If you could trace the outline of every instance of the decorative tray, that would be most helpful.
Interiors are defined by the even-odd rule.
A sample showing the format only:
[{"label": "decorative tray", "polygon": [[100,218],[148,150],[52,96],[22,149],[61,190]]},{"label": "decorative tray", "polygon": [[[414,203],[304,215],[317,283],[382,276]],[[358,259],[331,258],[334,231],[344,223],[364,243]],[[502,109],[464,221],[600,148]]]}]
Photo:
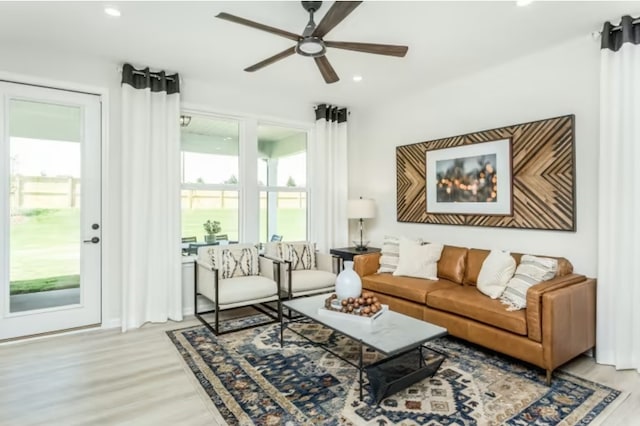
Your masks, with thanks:
[{"label": "decorative tray", "polygon": [[388,305],[382,304],[382,308],[376,313],[370,317],[362,316],[355,314],[349,313],[345,313],[338,311],[327,309],[323,307],[318,308],[318,314],[322,316],[337,318],[355,322],[365,325],[372,325],[375,321],[377,319],[387,311],[388,311]]}]

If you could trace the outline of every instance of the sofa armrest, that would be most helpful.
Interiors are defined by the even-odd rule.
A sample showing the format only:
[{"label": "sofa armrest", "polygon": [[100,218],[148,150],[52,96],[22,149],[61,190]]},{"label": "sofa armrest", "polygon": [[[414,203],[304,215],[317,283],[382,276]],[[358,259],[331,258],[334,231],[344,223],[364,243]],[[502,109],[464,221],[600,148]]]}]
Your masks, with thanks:
[{"label": "sofa armrest", "polygon": [[596,280],[588,278],[578,283],[571,285],[543,294],[542,299],[542,315],[543,321],[542,334],[544,361],[548,369],[553,369],[595,346],[596,308]]},{"label": "sofa armrest", "polygon": [[586,279],[585,275],[573,274],[570,274],[554,278],[534,285],[529,288],[527,292],[527,303],[526,310],[528,337],[538,342],[542,342],[542,298],[543,294],[578,283]]},{"label": "sofa armrest", "polygon": [[375,253],[370,253],[362,254],[354,256],[354,269],[359,276],[362,277],[369,275],[375,274],[379,268],[379,260],[381,255],[380,251]]}]

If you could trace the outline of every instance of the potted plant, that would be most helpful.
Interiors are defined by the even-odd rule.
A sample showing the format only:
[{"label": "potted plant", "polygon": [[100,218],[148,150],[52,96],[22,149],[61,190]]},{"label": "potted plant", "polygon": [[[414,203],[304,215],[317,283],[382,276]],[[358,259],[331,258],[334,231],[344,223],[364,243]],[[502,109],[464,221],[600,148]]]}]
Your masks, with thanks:
[{"label": "potted plant", "polygon": [[203,225],[204,228],[207,235],[205,235],[205,240],[207,243],[211,243],[215,242],[215,235],[221,231],[220,221],[215,221],[207,220]]}]

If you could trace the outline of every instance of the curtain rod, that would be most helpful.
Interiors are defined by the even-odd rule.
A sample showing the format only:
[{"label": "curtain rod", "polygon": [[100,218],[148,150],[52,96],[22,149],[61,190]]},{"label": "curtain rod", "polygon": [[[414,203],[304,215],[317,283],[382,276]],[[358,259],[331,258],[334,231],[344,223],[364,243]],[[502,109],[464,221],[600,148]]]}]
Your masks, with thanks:
[{"label": "curtain rod", "polygon": [[[149,72],[149,75],[152,77],[159,79],[161,78],[159,74],[156,72]],[[147,75],[147,73],[136,70],[135,71],[134,69],[133,74],[142,75]],[[174,81],[175,80],[173,77],[169,76],[165,76],[166,79],[170,81]]]},{"label": "curtain rod", "polygon": [[[159,73],[155,72],[149,72],[150,77],[157,78],[155,79],[160,79],[160,77]],[[148,75],[144,72],[140,71],[134,69],[132,74],[143,75]],[[175,81],[174,77],[169,76],[165,76],[166,79],[170,81]],[[122,74],[122,66],[121,66],[119,67],[118,68],[118,72]]]},{"label": "curtain rod", "polygon": [[[622,26],[620,25],[612,27],[610,31],[617,31],[621,30]],[[639,18],[632,20],[632,24],[636,24],[640,23],[640,18]]]}]

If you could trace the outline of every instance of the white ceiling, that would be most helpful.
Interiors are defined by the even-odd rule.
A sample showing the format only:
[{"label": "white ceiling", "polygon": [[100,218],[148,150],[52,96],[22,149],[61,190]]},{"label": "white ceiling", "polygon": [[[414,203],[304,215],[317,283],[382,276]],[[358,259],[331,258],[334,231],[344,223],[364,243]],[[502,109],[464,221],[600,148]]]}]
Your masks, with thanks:
[{"label": "white ceiling", "polygon": [[[312,59],[295,55],[254,73],[243,72],[244,68],[283,50],[294,44],[285,38],[214,18],[216,14],[222,11],[300,34],[307,20],[307,14],[298,2],[274,1],[250,2],[188,2],[184,1],[97,2],[0,2],[0,45],[61,51],[84,56],[94,56],[116,63],[128,62],[181,73],[186,84],[191,80],[225,82],[225,86],[267,93],[278,93],[307,102],[332,102],[353,107],[408,93],[419,87],[431,86],[550,47],[576,37],[587,37],[607,20],[617,20],[623,14],[640,15],[640,2],[579,2],[537,1],[526,7],[517,7],[514,1],[434,2],[366,1],[326,36],[326,40],[405,44],[410,48],[405,59],[330,49],[327,55],[342,81],[331,85],[325,84]],[[107,17],[102,10],[107,5],[114,5],[123,12],[120,18]],[[318,23],[333,2],[325,2],[315,18]],[[358,84],[352,81],[353,74],[361,74],[365,79]],[[599,49],[598,42],[594,41],[594,49]]]}]

